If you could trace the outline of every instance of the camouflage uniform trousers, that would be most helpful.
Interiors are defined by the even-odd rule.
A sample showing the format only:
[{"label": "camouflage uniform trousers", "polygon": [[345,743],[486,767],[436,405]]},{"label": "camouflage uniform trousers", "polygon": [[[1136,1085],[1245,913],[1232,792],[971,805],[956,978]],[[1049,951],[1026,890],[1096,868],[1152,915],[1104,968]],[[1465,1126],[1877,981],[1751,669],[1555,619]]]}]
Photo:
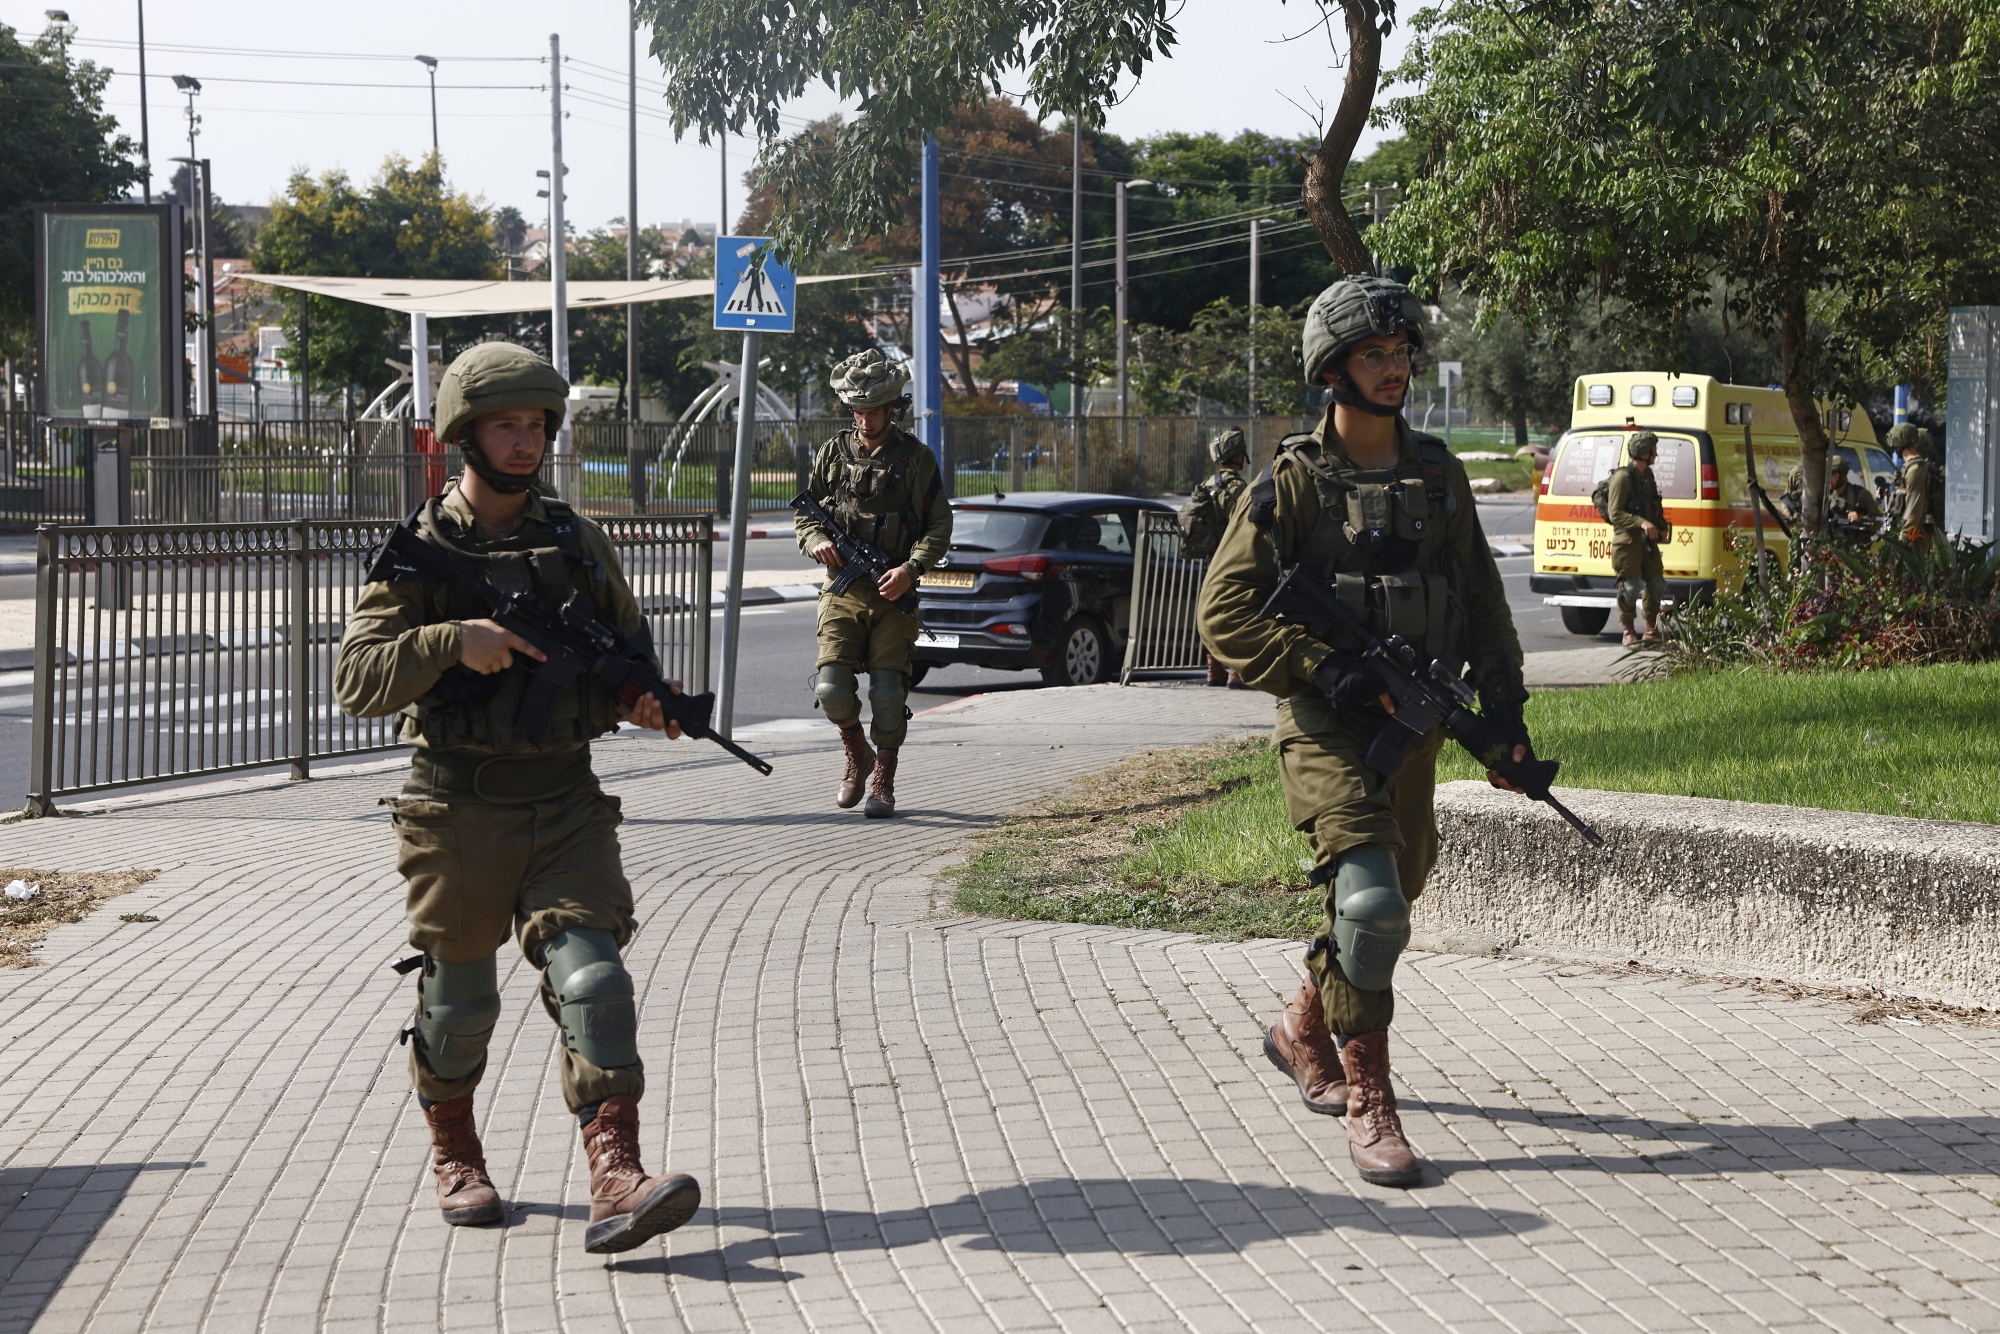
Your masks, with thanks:
[{"label": "camouflage uniform trousers", "polygon": [[[574,751],[505,759],[472,776],[483,754],[418,752],[400,797],[387,799],[399,842],[398,871],[406,878],[410,945],[442,961],[467,964],[492,955],[512,932],[530,963],[541,970],[545,945],[570,928],[598,928],[611,932],[622,950],[635,932],[633,895],[622,868],[616,829],[621,820],[619,799],[603,792],[590,768],[587,746]],[[615,1095],[639,1096],[644,1090],[643,1065],[600,1068],[566,1048],[562,1051],[561,1078],[566,1101],[573,1111]],[[485,1063],[464,1079],[444,1081],[430,1070],[412,1041],[410,1068],[418,1093],[435,1103],[471,1092],[482,1079]],[[544,979],[540,998],[551,1019],[559,1022],[556,1001]]]},{"label": "camouflage uniform trousers", "polygon": [[[1437,860],[1439,839],[1434,812],[1435,767],[1445,734],[1437,727],[1413,744],[1397,774],[1387,780],[1366,764],[1363,757],[1383,723],[1379,714],[1337,711],[1317,694],[1295,696],[1279,703],[1276,731],[1281,780],[1291,824],[1310,838],[1316,868],[1330,868],[1345,852],[1371,845],[1395,850],[1398,879],[1406,902],[1419,897]],[[1328,1028],[1343,1037],[1387,1030],[1394,1015],[1393,989],[1366,992],[1348,983],[1334,952],[1332,885],[1328,881],[1322,927],[1309,946],[1306,966],[1320,987]]]},{"label": "camouflage uniform trousers", "polygon": [[[818,668],[838,664],[856,671],[861,689],[867,689],[866,673],[871,670],[892,670],[908,675],[919,631],[916,619],[882,597],[876,590],[858,583],[846,593],[838,596],[823,588],[817,607]],[[871,738],[877,747],[899,748],[907,736],[907,717],[882,718],[879,714],[871,718]]]},{"label": "camouflage uniform trousers", "polygon": [[1657,544],[1641,540],[1623,544],[1614,544],[1612,551],[1613,572],[1618,581],[1617,600],[1621,618],[1630,620],[1640,608],[1642,601],[1645,619],[1650,623],[1657,621],[1662,600],[1668,595],[1662,556]]}]

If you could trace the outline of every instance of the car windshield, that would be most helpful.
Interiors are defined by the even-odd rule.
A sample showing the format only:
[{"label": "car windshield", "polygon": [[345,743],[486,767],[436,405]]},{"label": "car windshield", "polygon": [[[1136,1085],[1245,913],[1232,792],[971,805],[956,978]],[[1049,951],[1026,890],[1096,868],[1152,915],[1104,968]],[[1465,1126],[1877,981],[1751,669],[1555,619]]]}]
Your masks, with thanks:
[{"label": "car windshield", "polygon": [[952,550],[999,552],[1029,550],[1038,546],[1048,519],[1042,513],[967,506],[954,506]]}]

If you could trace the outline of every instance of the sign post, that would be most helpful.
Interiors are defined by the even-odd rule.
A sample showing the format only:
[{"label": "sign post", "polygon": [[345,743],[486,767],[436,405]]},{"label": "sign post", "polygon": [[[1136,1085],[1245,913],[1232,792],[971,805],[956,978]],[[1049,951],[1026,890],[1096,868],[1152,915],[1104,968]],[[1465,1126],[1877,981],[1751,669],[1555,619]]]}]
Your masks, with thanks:
[{"label": "sign post", "polygon": [[1444,424],[1444,437],[1448,450],[1451,444],[1452,426],[1452,389],[1462,385],[1463,373],[1462,361],[1439,361],[1437,365],[1440,384],[1444,392],[1445,419]]},{"label": "sign post", "polygon": [[771,238],[717,236],[714,328],[743,333],[742,353],[738,384],[738,414],[731,483],[731,508],[721,667],[716,728],[723,737],[732,737],[749,501],[751,486],[750,470],[755,428],[760,341],[764,333],[790,333],[795,328],[796,280],[792,272],[776,260]]}]

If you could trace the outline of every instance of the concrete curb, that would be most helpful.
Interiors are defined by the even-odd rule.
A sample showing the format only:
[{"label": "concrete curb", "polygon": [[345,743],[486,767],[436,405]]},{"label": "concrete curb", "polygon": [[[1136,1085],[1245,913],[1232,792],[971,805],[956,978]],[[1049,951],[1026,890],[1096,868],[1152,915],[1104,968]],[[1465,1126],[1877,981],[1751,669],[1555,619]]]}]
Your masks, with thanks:
[{"label": "concrete curb", "polygon": [[1594,851],[1544,807],[1473,781],[1441,785],[1437,805],[1443,852],[1429,885],[1412,910],[1420,948],[1451,952],[1640,962],[1710,974],[1767,977],[1827,986],[1869,988],[1964,1006],[1991,1007],[2000,995],[2000,830],[1992,826],[1653,795],[1563,790],[1562,799],[1604,834],[1606,848]]}]

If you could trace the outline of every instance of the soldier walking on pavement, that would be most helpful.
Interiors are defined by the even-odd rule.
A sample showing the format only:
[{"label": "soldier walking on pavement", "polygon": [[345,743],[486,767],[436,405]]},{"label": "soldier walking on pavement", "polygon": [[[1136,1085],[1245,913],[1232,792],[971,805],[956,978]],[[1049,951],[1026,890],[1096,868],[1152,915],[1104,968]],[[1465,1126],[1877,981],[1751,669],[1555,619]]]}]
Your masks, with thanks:
[{"label": "soldier walking on pavement", "polygon": [[[688,1175],[648,1176],[640,1162],[637,1106],[644,1089],[633,982],[619,955],[635,929],[633,895],[619,860],[619,802],[602,791],[591,767],[589,742],[626,720],[677,737],[656,699],[643,695],[627,710],[587,676],[562,691],[545,733],[524,734],[515,723],[539,651],[495,622],[416,582],[372,582],[363,589],[341,644],[334,690],[343,709],[360,718],[401,714],[401,737],[415,748],[410,776],[392,807],[412,945],[422,953],[397,971],[418,970],[416,1019],[409,1033],[411,1074],[431,1132],[438,1199],[447,1224],[498,1223],[503,1211],[476,1129],[472,1105],[501,1009],[495,953],[511,932],[542,977],[541,1002],[560,1028],[562,1092],[580,1127],[592,1177],[586,1251],[621,1252],[686,1222],[699,1206],[700,1186]],[[602,530],[535,487],[544,452],[563,418],[569,385],[545,360],[514,344],[487,343],[461,354],[443,375],[437,399],[438,439],[459,445],[468,469],[414,515],[419,533],[510,591],[539,592],[556,606],[576,593],[635,652],[654,657],[649,631]]]},{"label": "soldier walking on pavement", "polygon": [[1295,1080],[1310,1111],[1343,1116],[1351,1157],[1366,1182],[1397,1186],[1417,1185],[1422,1168],[1403,1131],[1390,1078],[1388,1032],[1394,1011],[1393,968],[1409,937],[1409,904],[1422,890],[1439,852],[1432,798],[1442,727],[1415,743],[1397,773],[1384,777],[1363,759],[1393,704],[1372,666],[1349,645],[1319,642],[1302,628],[1265,617],[1260,609],[1289,566],[1322,580],[1376,627],[1409,637],[1424,658],[1469,659],[1484,711],[1524,745],[1522,658],[1500,577],[1481,527],[1466,471],[1439,439],[1414,433],[1400,413],[1423,336],[1421,307],[1401,284],[1365,277],[1339,280],[1313,301],[1302,334],[1307,383],[1329,385],[1334,402],[1314,433],[1289,437],[1234,514],[1203,585],[1199,623],[1203,641],[1252,685],[1279,697],[1275,736],[1289,817],[1314,848],[1311,882],[1325,894],[1325,919],[1305,958],[1308,975],[1265,1040],[1266,1057]]},{"label": "soldier walking on pavement", "polygon": [[1914,423],[1905,422],[1892,427],[1886,440],[1890,450],[1898,455],[1900,468],[1889,508],[1895,531],[1912,543],[1926,542],[1942,522],[1943,485],[1941,472],[1929,456],[1929,433]]},{"label": "soldier walking on pavement", "polygon": [[1614,574],[1618,581],[1618,608],[1624,646],[1641,643],[1633,621],[1643,602],[1645,624],[1644,641],[1659,642],[1659,605],[1667,593],[1661,546],[1672,538],[1652,469],[1659,448],[1656,433],[1642,430],[1627,444],[1628,465],[1614,470],[1609,479],[1605,512],[1612,527],[1611,556]]},{"label": "soldier walking on pavement", "polygon": [[[839,727],[846,764],[836,795],[836,806],[849,810],[866,796],[866,818],[893,816],[898,757],[907,733],[911,656],[920,629],[914,616],[896,603],[913,598],[918,579],[948,553],[953,513],[943,498],[937,459],[929,448],[895,423],[895,415],[909,406],[907,369],[872,348],[841,361],[830,376],[833,389],[854,422],[820,449],[807,488],[849,536],[875,544],[898,562],[873,588],[859,582],[840,597],[823,587],[818,606],[818,658],[814,692],[826,716]],[[817,524],[801,514],[794,523],[801,552],[825,566],[843,564],[832,540]],[[867,672],[873,749],[862,734],[859,674]]]},{"label": "soldier walking on pavement", "polygon": [[[1209,444],[1209,455],[1216,468],[1210,477],[1198,485],[1180,514],[1183,533],[1181,555],[1188,558],[1207,558],[1215,552],[1237,501],[1247,484],[1243,474],[1249,452],[1243,431],[1233,428],[1217,434]],[[1214,687],[1246,688],[1239,674],[1229,669],[1210,652],[1206,654],[1206,685]]]}]

